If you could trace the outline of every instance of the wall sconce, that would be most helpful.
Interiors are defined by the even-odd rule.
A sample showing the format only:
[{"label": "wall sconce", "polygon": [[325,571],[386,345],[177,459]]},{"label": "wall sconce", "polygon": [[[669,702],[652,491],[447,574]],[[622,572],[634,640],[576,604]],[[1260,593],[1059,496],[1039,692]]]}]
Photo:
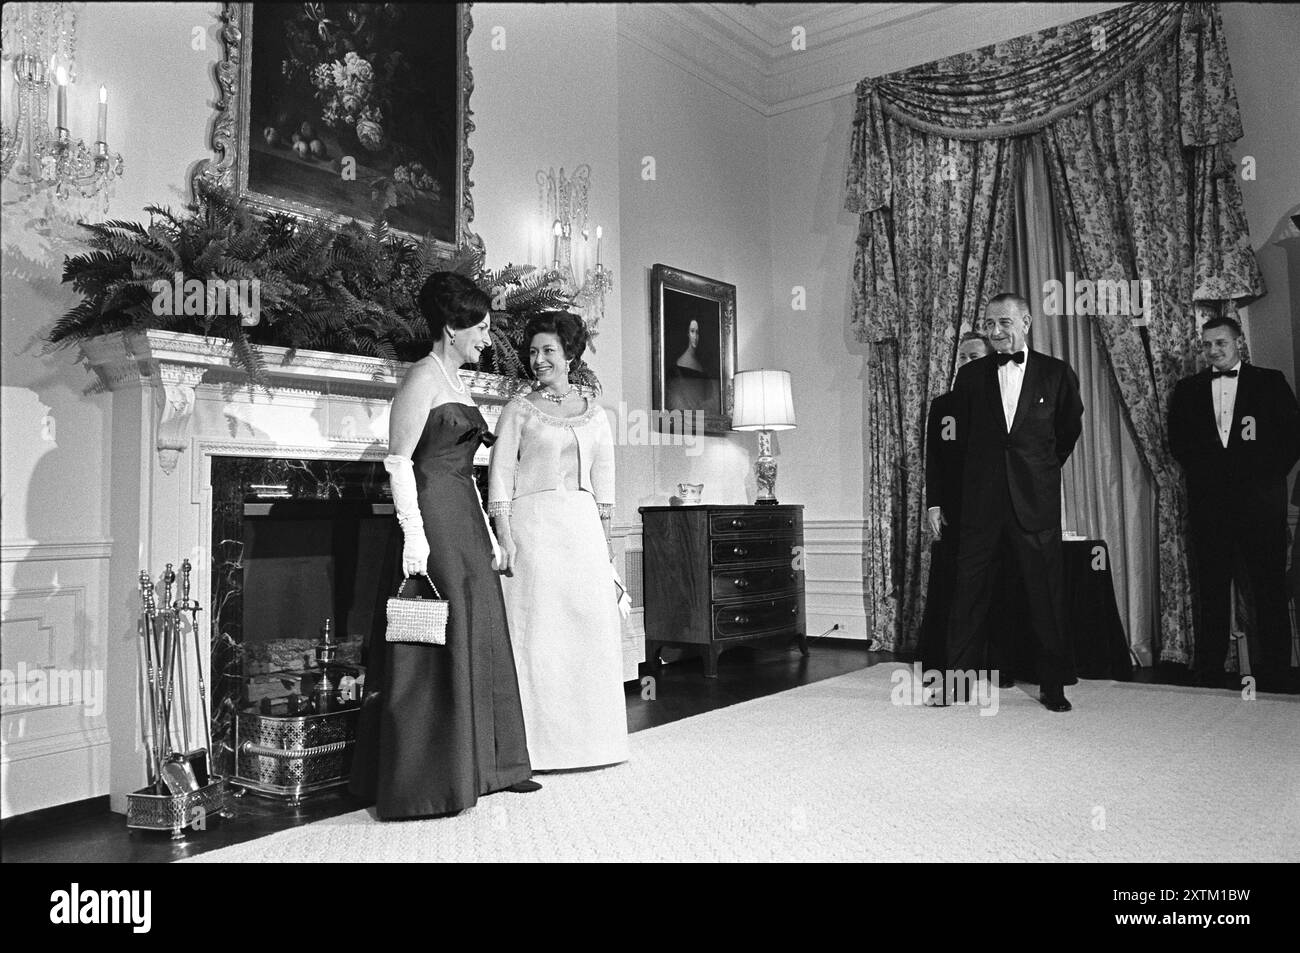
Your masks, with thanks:
[{"label": "wall sconce", "polygon": [[561,288],[573,303],[572,307],[582,312],[591,339],[596,336],[598,323],[604,315],[605,297],[613,289],[613,273],[602,264],[603,229],[598,225],[595,230],[594,264],[591,260],[591,237],[588,215],[588,201],[590,185],[590,165],[584,164],[575,168],[570,176],[562,169],[538,170],[536,177],[538,185],[538,213],[540,245],[530,256],[530,261],[558,273]]},{"label": "wall sconce", "polygon": [[[124,165],[121,155],[109,152],[107,144],[107,88],[99,86],[96,140],[91,150],[80,140],[72,141],[67,118],[67,90],[76,77],[75,51],[76,15],[73,3],[26,2],[5,4],[3,14],[3,58],[13,62],[17,118],[12,128],[0,122],[0,175],[27,187],[30,193],[49,188],[59,200],[66,200],[74,190],[84,198],[102,195],[106,207],[114,179],[122,174]],[[56,125],[54,135],[50,133],[48,117],[50,83],[56,86]]]}]

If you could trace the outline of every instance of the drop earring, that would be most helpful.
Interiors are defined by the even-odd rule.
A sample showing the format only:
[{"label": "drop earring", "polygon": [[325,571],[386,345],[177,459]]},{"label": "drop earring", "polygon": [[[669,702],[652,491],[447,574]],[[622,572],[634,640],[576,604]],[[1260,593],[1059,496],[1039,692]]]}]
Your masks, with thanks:
[{"label": "drop earring", "polygon": [[449,331],[449,343],[454,346],[455,340],[455,335],[454,331]]}]

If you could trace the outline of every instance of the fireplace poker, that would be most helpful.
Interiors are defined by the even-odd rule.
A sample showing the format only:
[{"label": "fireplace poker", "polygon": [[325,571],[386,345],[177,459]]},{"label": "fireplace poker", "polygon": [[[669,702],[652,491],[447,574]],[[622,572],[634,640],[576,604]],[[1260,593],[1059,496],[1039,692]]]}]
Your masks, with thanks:
[{"label": "fireplace poker", "polygon": [[[184,659],[184,641],[182,635],[182,602],[173,600],[170,604],[169,611],[175,644],[174,651],[174,663],[179,672],[180,688],[180,717],[183,746],[187,759],[192,748],[189,707],[193,697],[189,695],[188,674]],[[188,601],[188,579],[183,579],[183,601]],[[185,560],[182,569],[184,574],[189,560]]]},{"label": "fireplace poker", "polygon": [[[180,610],[191,613],[191,626],[194,642],[194,653],[200,701],[200,721],[204,734],[205,748],[191,752],[191,762],[195,771],[200,773],[205,785],[211,774],[211,760],[212,744],[210,726],[210,718],[203,670],[201,642],[197,616],[201,608],[198,602],[190,599],[191,563],[185,558],[182,563]],[[192,755],[202,754],[201,764],[195,764],[196,759]]]},{"label": "fireplace poker", "polygon": [[175,658],[175,634],[172,628],[172,618],[170,608],[175,573],[171,563],[167,563],[162,578],[164,587],[162,621],[163,655],[163,678],[164,696],[163,717],[166,734],[166,750],[164,761],[169,760],[175,749],[172,743],[172,712]]}]

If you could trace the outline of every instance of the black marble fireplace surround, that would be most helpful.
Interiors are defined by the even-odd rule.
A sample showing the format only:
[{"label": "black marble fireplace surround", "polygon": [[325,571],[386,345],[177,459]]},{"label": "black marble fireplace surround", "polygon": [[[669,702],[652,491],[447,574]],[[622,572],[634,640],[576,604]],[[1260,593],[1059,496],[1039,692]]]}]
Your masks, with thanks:
[{"label": "black marble fireplace surround", "polygon": [[[212,463],[212,555],[211,708],[213,743],[218,770],[228,774],[233,770],[233,730],[235,714],[270,699],[309,693],[316,673],[314,650],[327,617],[339,642],[337,663],[363,670],[365,639],[382,630],[389,583],[397,572],[402,537],[393,513],[388,476],[380,462],[213,456]],[[475,476],[485,491],[486,467],[477,467]]]}]

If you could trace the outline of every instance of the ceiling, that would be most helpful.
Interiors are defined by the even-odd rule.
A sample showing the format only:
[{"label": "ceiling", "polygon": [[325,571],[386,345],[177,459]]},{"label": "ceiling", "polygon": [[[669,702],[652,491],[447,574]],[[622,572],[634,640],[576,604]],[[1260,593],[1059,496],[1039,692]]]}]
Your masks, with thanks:
[{"label": "ceiling", "polygon": [[[747,4],[709,3],[636,3],[619,5],[619,33],[657,53],[767,116],[850,92],[861,78],[884,74],[1123,5],[1119,3],[1064,3],[1047,5],[1024,3],[769,3]],[[804,48],[795,49],[796,28]]]}]

